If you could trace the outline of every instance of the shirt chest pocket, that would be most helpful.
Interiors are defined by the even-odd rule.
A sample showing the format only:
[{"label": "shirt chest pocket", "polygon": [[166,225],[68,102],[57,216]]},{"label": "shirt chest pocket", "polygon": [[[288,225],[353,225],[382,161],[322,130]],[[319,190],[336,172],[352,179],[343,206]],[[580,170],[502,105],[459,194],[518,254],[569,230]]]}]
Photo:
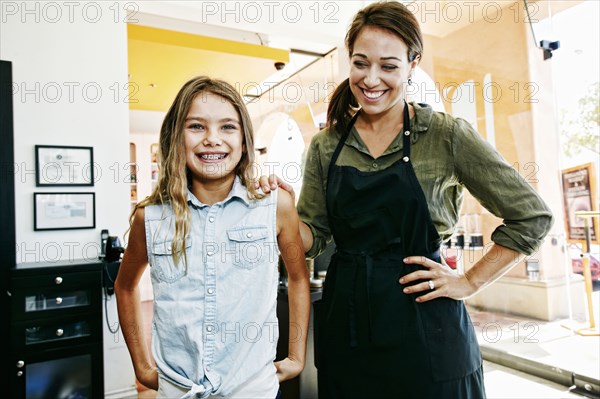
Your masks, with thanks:
[{"label": "shirt chest pocket", "polygon": [[[179,257],[177,263],[175,263],[172,253],[173,250],[172,241],[168,240],[164,240],[166,241],[154,242],[152,248],[152,252],[154,263],[151,268],[151,272],[158,280],[169,283],[172,283],[178,280],[186,274],[187,268],[184,259],[183,254]],[[188,262],[191,262],[191,252],[192,240],[188,237],[185,243],[185,250]]]},{"label": "shirt chest pocket", "polygon": [[228,246],[228,252],[231,256],[231,263],[236,266],[245,269],[253,269],[262,264],[266,263],[274,256],[273,251],[275,250],[274,243],[268,241],[268,228],[265,226],[248,226],[244,227],[227,230]]}]

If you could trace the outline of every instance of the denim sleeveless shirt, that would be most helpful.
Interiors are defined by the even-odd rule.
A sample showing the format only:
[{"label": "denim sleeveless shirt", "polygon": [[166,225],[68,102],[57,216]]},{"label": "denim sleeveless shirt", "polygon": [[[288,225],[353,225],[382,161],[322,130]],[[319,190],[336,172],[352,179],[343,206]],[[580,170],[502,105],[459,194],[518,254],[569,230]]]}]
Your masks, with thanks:
[{"label": "denim sleeveless shirt", "polygon": [[204,398],[214,394],[226,396],[245,384],[256,374],[268,367],[273,374],[273,385],[277,387],[277,379],[273,365],[278,337],[278,323],[276,315],[277,288],[279,279],[276,219],[276,190],[262,200],[248,200],[246,189],[237,177],[226,200],[210,205],[202,204],[189,190],[187,195],[191,216],[190,232],[186,239],[187,267],[183,259],[174,264],[171,247],[174,230],[174,215],[171,206],[152,205],[145,208],[145,225],[148,257],[154,294],[154,312],[152,338],[152,352],[160,374],[174,384],[190,390],[186,396]]}]

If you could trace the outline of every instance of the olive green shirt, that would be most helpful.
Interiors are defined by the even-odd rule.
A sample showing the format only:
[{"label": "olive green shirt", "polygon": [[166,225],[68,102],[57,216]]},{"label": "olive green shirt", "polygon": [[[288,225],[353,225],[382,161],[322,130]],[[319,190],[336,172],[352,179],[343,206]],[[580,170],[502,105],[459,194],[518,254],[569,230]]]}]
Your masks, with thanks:
[{"label": "olive green shirt", "polygon": [[[439,112],[424,104],[413,103],[415,114],[410,123],[411,141],[411,162],[428,203],[428,208],[435,226],[443,241],[450,238],[459,218],[465,188],[490,212],[504,221],[493,233],[491,239],[496,243],[527,255],[532,254],[540,245],[553,223],[553,216],[548,207],[535,191],[467,121]],[[340,138],[340,133],[335,130],[325,129],[313,137],[306,156],[302,187],[297,208],[302,221],[308,225],[313,233],[314,243],[306,255],[312,258],[322,252],[331,236],[326,207],[327,174],[330,160]],[[365,172],[384,170],[403,157],[403,135],[399,133],[390,145],[380,157],[374,159],[354,127],[353,127],[335,164],[342,166],[351,166]]]}]

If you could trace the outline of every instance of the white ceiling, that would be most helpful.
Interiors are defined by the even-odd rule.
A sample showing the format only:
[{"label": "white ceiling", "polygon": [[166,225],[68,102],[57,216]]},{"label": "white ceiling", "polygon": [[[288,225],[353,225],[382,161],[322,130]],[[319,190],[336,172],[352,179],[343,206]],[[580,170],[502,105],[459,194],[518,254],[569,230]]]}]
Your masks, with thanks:
[{"label": "white ceiling", "polygon": [[[129,17],[129,22],[153,27],[243,42],[287,49],[301,50],[312,53],[325,54],[338,46],[342,46],[347,25],[357,10],[371,2],[363,1],[326,2],[302,1],[295,2],[287,1],[255,2],[189,1],[136,1],[136,9]],[[135,133],[148,133],[157,134],[164,116],[164,112],[130,110],[130,132]],[[294,15],[298,10],[299,16]]]},{"label": "white ceiling", "polygon": [[299,49],[323,54],[342,43],[347,26],[355,12],[372,1],[230,1],[143,1],[136,3],[139,9],[140,23],[153,22],[154,27],[163,18],[178,20],[176,26],[156,26],[221,38],[290,49]]},{"label": "white ceiling", "polygon": [[[135,10],[130,17],[130,22],[155,27],[261,45],[324,54],[337,47],[343,49],[345,32],[352,18],[357,11],[373,1],[188,1],[143,1],[135,2]],[[420,23],[424,34],[436,37],[444,37],[485,16],[492,18],[497,7],[515,7],[515,0],[484,1],[476,2],[440,0],[436,1],[410,0],[402,0],[416,16]],[[140,128],[140,124],[155,126],[162,117],[150,118],[141,111],[132,112],[131,131],[146,130],[149,126]],[[141,112],[140,117],[134,116],[136,112]],[[532,4],[538,0],[529,0]]]},{"label": "white ceiling", "polygon": [[[342,46],[346,30],[356,12],[373,1],[345,0],[341,1],[144,1],[136,2],[136,11],[132,19],[139,19],[140,23],[163,28],[216,37],[288,49],[298,49],[323,54],[335,47]],[[485,0],[477,2],[440,0],[435,1],[413,0],[400,0],[417,16],[424,34],[438,37],[442,37],[482,18],[494,18],[499,8],[515,7],[515,0]],[[532,4],[538,0],[529,0]]]}]

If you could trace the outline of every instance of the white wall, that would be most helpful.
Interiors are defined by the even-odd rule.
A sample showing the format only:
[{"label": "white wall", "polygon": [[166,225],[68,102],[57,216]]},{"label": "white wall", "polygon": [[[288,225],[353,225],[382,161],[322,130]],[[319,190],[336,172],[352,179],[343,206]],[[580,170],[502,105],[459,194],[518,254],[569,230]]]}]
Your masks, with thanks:
[{"label": "white wall", "polygon": [[[51,261],[97,257],[100,239],[100,230],[105,228],[122,238],[128,226],[129,202],[129,184],[124,182],[128,170],[123,168],[129,160],[129,131],[127,95],[127,34],[124,11],[115,7],[113,2],[78,3],[1,2],[0,59],[13,62],[15,161],[18,167],[15,177],[17,263]],[[35,187],[34,144],[92,146],[99,173],[93,187]],[[96,192],[96,229],[33,232],[33,192],[75,192]],[[135,388],[135,381],[123,340],[121,336],[105,341],[105,388],[107,392]],[[109,304],[108,312],[111,320],[116,321],[116,310],[113,299]]]},{"label": "white wall", "polygon": [[[122,236],[128,225],[129,186],[123,182],[128,170],[122,168],[128,160],[128,105],[123,100],[127,94],[127,47],[126,24],[114,22],[114,14],[109,3],[102,7],[102,15],[96,23],[86,22],[95,20],[94,8],[88,7],[85,15],[80,7],[74,9],[70,24],[67,6],[62,8],[62,19],[55,24],[48,8],[45,13],[39,3],[9,3],[19,8],[27,6],[29,10],[40,9],[39,15],[19,13],[15,15],[8,14],[3,1],[3,13],[0,28],[0,57],[13,63],[15,159],[19,166],[15,177],[16,197],[16,215],[17,263],[97,256],[101,228],[108,228],[113,235]],[[35,188],[34,144],[71,145],[92,146],[99,172],[94,187],[77,187]],[[43,232],[33,232],[32,192],[72,191],[96,192],[96,229]]]}]

